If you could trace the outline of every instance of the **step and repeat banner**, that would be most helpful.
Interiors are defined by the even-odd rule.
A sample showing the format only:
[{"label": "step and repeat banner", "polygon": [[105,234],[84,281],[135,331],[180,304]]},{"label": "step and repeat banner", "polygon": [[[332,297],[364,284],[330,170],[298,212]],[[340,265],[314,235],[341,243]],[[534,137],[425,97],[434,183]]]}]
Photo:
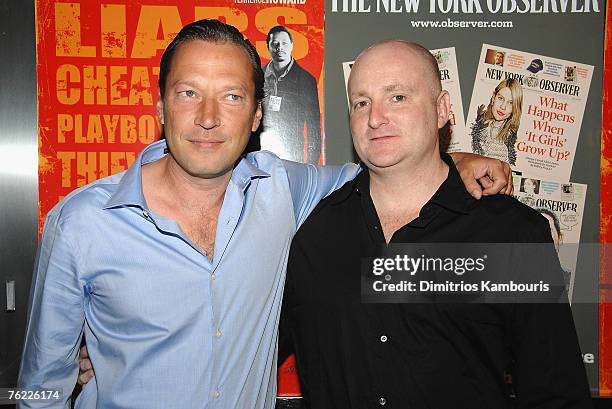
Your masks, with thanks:
[{"label": "step and repeat banner", "polygon": [[[452,110],[451,123],[444,136],[448,151],[474,152],[503,159],[513,166],[516,197],[548,217],[558,239],[568,243],[600,243],[612,241],[612,151],[606,141],[612,129],[608,82],[603,89],[604,25],[606,4],[601,0],[328,0],[217,0],[197,1],[145,0],[85,1],[37,0],[37,43],[39,163],[39,232],[49,210],[72,190],[98,179],[127,169],[143,147],[160,138],[162,131],[155,115],[159,61],[165,47],[184,24],[203,18],[218,18],[237,27],[255,45],[262,58],[265,80],[264,120],[257,145],[287,159],[313,164],[338,163],[353,159],[347,116],[346,81],[355,58],[366,46],[381,39],[398,38],[422,43],[438,60],[444,86],[451,94]],[[559,252],[572,298],[572,307],[593,395],[612,395],[612,309],[597,301],[611,300],[612,280],[603,245],[601,252],[601,268],[588,257],[581,257],[575,245],[571,252]],[[279,394],[288,396],[300,394],[293,357],[289,357],[280,367]],[[499,127],[493,127],[496,101],[509,96],[520,101]],[[604,120],[602,125],[602,97],[604,102]]]}]

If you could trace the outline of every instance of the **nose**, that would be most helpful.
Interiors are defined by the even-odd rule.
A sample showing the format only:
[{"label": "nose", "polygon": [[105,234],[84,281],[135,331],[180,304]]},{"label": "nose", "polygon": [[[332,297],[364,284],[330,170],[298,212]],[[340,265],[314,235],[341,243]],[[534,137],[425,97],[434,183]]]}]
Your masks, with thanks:
[{"label": "nose", "polygon": [[194,120],[194,124],[201,127],[205,129],[212,129],[220,125],[218,107],[218,103],[214,99],[210,98],[206,98],[201,102]]},{"label": "nose", "polygon": [[372,101],[370,107],[368,122],[369,127],[376,129],[383,125],[388,123],[387,113],[385,108],[383,104],[378,102]]},{"label": "nose", "polygon": [[505,100],[503,100],[502,102],[501,100],[500,108],[503,108],[501,109],[506,110],[507,106],[508,106],[509,102]]}]

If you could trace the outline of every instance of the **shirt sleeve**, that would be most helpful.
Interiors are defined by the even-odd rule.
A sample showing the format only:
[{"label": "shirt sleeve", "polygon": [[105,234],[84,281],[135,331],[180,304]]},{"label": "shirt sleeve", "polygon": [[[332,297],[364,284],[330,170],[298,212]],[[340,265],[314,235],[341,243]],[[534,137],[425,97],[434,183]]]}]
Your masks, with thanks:
[{"label": "shirt sleeve", "polygon": [[75,248],[61,227],[57,217],[49,216],[46,221],[39,248],[33,276],[26,334],[18,383],[19,387],[31,390],[60,390],[63,399],[43,402],[31,401],[21,401],[16,408],[66,408],[78,376],[78,352],[84,323],[83,288],[77,277],[77,256]]},{"label": "shirt sleeve", "polygon": [[361,169],[358,165],[352,163],[348,163],[341,166],[324,166],[306,165],[289,161],[283,161],[286,172],[288,177],[296,221],[296,224],[298,228],[305,220],[320,200],[341,187],[347,182],[354,179]]},{"label": "shirt sleeve", "polygon": [[[514,356],[515,366],[513,373],[513,382],[516,392],[516,409],[545,409],[562,408],[573,409],[592,408],[590,393],[571,310],[564,293],[561,293],[561,301],[544,303],[515,304],[510,324],[510,346]],[[550,247],[539,244],[537,248],[540,253],[536,257],[547,258],[543,265],[557,266],[560,276],[561,268],[550,235],[550,230],[547,222],[543,220],[531,230],[528,241],[532,243],[550,243]]]}]

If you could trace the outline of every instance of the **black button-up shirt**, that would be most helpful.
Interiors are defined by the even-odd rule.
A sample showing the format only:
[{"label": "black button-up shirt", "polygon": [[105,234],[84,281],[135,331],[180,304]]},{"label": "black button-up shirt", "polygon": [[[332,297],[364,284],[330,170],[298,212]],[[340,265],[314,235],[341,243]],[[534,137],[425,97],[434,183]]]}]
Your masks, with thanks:
[{"label": "black button-up shirt", "polygon": [[[365,170],[355,179],[321,202],[295,236],[290,253],[284,299],[282,327],[293,337],[300,379],[306,404],[312,408],[436,408],[497,409],[514,407],[527,408],[591,408],[588,386],[570,310],[567,304],[367,304],[360,301],[360,262],[385,243],[381,224],[369,192],[369,174]],[[445,155],[444,160],[449,166],[449,176],[424,207],[417,218],[394,233],[391,243],[446,243],[457,242],[488,243],[551,242],[548,222],[536,212],[510,197],[499,195],[475,200],[468,194],[450,158]],[[504,374],[511,370],[517,399],[510,399]]]}]

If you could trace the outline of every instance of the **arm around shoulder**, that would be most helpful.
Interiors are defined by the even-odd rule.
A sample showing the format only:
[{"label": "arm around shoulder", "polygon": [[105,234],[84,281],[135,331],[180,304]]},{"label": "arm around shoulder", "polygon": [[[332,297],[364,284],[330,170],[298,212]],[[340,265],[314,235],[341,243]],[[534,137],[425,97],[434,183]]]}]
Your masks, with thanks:
[{"label": "arm around shoulder", "polygon": [[318,203],[322,199],[341,187],[347,182],[354,179],[359,172],[361,168],[357,165],[353,163],[348,163],[341,166],[322,166],[308,165],[287,161],[283,161],[287,175],[293,203],[297,227],[303,222]]}]

